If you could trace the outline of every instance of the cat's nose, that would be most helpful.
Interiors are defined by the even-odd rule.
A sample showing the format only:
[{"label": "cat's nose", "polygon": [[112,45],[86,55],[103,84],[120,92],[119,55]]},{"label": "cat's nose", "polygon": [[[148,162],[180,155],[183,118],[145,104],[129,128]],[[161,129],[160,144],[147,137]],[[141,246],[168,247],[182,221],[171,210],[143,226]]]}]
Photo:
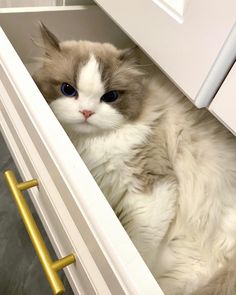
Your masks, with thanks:
[{"label": "cat's nose", "polygon": [[79,111],[82,113],[85,118],[86,119],[87,119],[94,114],[94,112],[87,110],[81,110],[83,111]]}]

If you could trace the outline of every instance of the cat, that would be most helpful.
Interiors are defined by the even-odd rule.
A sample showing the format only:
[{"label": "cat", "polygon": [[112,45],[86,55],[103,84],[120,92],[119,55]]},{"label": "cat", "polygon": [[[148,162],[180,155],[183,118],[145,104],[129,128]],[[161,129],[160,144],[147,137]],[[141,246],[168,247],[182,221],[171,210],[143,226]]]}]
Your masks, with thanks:
[{"label": "cat", "polygon": [[[225,128],[205,109],[196,109],[191,103],[164,74],[157,70],[155,77],[150,77],[143,69],[135,52],[136,48],[118,49],[111,44],[86,41],[59,41],[55,35],[49,31],[45,25],[40,25],[45,54],[42,58],[42,64],[33,77],[37,85],[56,116],[61,123],[125,229],[159,284],[166,295],[231,295],[236,294],[235,248],[236,244],[236,138]],[[221,281],[220,285],[214,282]]]}]

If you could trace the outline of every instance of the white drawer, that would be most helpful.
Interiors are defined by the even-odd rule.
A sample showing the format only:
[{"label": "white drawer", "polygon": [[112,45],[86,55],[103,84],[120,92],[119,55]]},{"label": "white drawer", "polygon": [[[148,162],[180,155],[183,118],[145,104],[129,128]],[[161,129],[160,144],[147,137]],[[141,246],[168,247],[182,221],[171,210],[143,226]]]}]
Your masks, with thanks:
[{"label": "white drawer", "polygon": [[233,63],[236,57],[236,51],[235,47],[236,39],[236,29],[235,25],[236,17],[235,13],[236,9],[236,0],[230,0],[226,1],[221,0],[217,1],[213,0],[180,0],[176,1],[170,0],[121,0],[117,1],[103,0],[95,0],[127,33],[135,42],[141,46],[144,50],[163,70],[171,79],[193,102],[198,107],[208,106]]},{"label": "white drawer", "polygon": [[230,71],[211,104],[210,103],[209,109],[230,131],[236,135],[236,81],[236,63],[235,63]]},{"label": "white drawer", "polygon": [[[30,195],[58,257],[74,253],[76,257],[76,263],[65,268],[65,272],[75,294],[117,294],[153,295],[163,294],[150,272],[138,253],[103,195],[61,126],[56,119],[9,41],[2,30],[0,30],[0,127],[13,157],[24,181],[36,178],[40,186],[30,189]],[[105,40],[116,41],[121,44],[130,42],[99,8],[92,7],[87,9],[83,8],[72,11],[67,11],[56,13],[50,12],[27,14],[7,14],[1,15],[0,23],[5,29],[23,60],[25,60],[32,47],[25,44],[22,45],[29,35],[28,31],[24,33],[20,28],[27,29],[38,19],[42,20],[52,28],[57,25],[57,31],[63,31],[64,37],[73,36],[79,38],[79,34],[89,39]],[[20,44],[16,35],[24,38]],[[10,25],[14,16],[14,28]],[[18,26],[22,21],[22,27]]]}]

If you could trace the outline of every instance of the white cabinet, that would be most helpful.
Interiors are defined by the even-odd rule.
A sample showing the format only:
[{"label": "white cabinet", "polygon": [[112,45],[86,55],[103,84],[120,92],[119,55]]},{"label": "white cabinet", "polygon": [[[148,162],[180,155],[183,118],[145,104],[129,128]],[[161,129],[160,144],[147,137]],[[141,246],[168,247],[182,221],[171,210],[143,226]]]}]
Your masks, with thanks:
[{"label": "white cabinet", "polygon": [[[95,6],[77,6],[66,8],[59,8],[9,9],[0,9],[0,88],[0,127],[13,157],[24,180],[37,179],[40,186],[30,189],[30,195],[58,257],[62,257],[74,252],[77,262],[64,269],[75,294],[99,294],[162,295],[162,292],[121,225],[75,149],[34,83],[28,71],[33,71],[35,66],[31,58],[42,55],[32,44],[30,38],[38,32],[38,20],[42,21],[63,40],[75,38],[96,41],[110,41],[121,48],[131,46],[132,42],[111,20],[101,9]],[[233,130],[236,130],[234,115],[235,100],[234,95],[236,72],[235,65],[226,78],[227,73],[235,58],[236,31],[234,25],[235,20],[236,2],[232,0],[227,1],[227,5],[221,1],[206,0],[156,0],[120,1],[96,0],[125,31],[167,74],[198,107],[208,105],[224,79],[225,81],[208,109]]]},{"label": "white cabinet", "polygon": [[235,26],[236,16],[236,0],[230,0],[227,1],[219,0],[128,0],[111,1],[109,0],[95,0],[135,42],[154,60],[171,79],[193,102],[198,107],[208,106],[233,63],[236,57],[236,30]]},{"label": "white cabinet", "polygon": [[29,56],[35,55],[32,46],[25,42],[30,36],[29,28],[34,28],[33,23],[37,24],[37,20],[43,20],[54,32],[60,32],[63,37],[68,39],[72,36],[94,40],[107,40],[122,45],[131,43],[126,37],[98,7],[78,7],[74,10],[57,12],[49,11],[39,12],[16,13],[0,14],[0,24],[4,29],[12,42],[11,44],[1,28],[0,33],[0,127],[13,157],[21,174],[23,180],[37,179],[39,183],[38,187],[30,188],[30,195],[55,250],[59,258],[74,253],[77,262],[65,268],[66,274],[75,294],[98,294],[102,295],[111,294],[154,295],[163,294],[158,285],[129,238],[64,131],[51,111],[13,47],[15,47],[23,61],[27,62]]},{"label": "white cabinet", "polygon": [[230,71],[221,87],[209,107],[209,110],[235,135],[236,135],[236,64],[234,64],[234,65]]}]

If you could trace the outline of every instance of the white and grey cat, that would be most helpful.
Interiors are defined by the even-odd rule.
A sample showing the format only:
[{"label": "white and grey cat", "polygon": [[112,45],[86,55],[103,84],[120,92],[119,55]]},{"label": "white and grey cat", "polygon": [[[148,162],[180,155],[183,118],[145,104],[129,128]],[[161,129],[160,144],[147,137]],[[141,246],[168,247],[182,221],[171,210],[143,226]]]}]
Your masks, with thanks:
[{"label": "white and grey cat", "polygon": [[132,49],[119,50],[110,44],[93,43],[86,41],[69,41],[61,42],[42,24],[41,29],[45,51],[41,68],[35,73],[34,78],[38,86],[51,108],[70,136],[72,141],[124,227],[166,295],[236,295],[235,253],[236,249],[236,140],[207,110],[197,110],[169,80],[161,73],[154,79],[150,79],[139,65]]}]

